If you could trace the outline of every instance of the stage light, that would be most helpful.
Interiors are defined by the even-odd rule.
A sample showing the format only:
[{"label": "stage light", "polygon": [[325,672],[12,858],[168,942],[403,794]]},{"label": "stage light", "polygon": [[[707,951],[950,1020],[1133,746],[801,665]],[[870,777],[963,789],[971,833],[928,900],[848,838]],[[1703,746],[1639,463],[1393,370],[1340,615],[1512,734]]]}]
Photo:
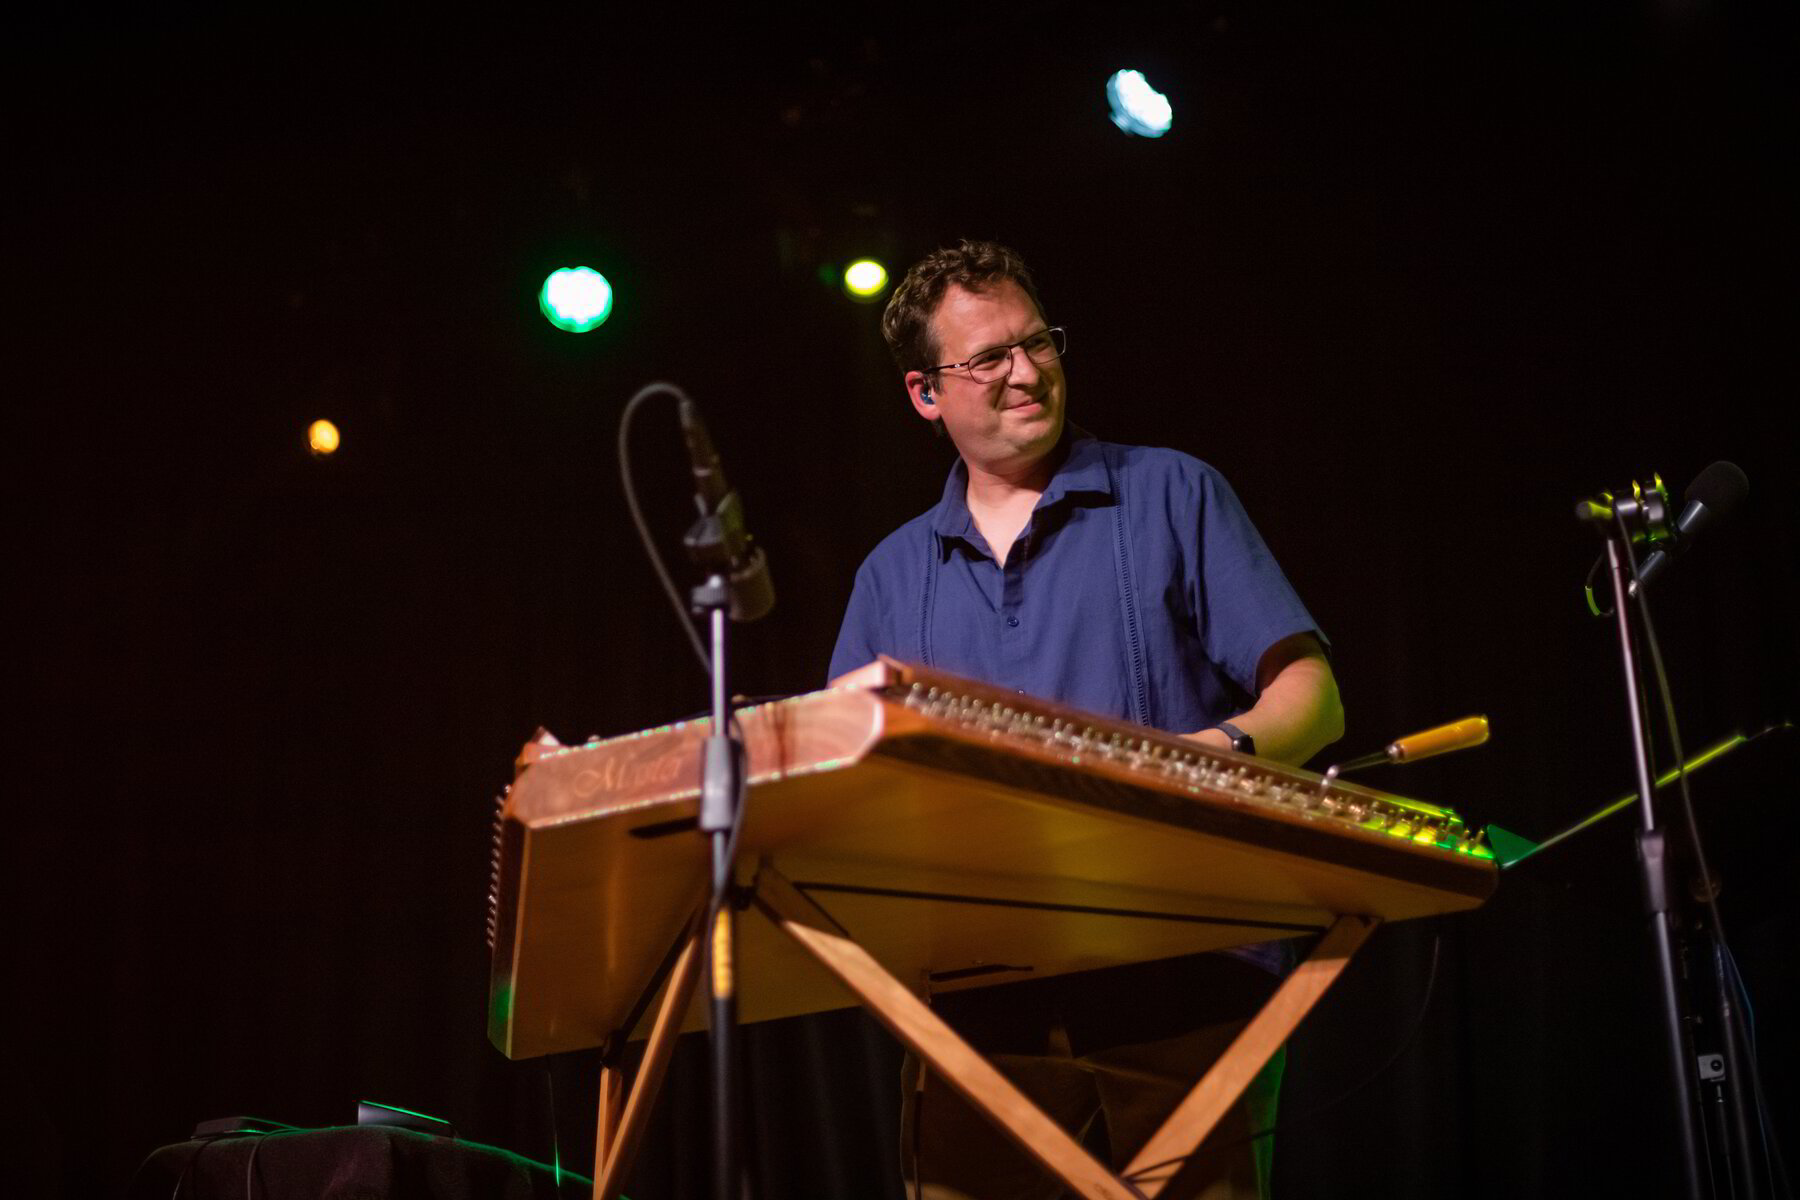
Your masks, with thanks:
[{"label": "stage light", "polygon": [[557,269],[546,278],[538,297],[541,311],[552,324],[566,331],[580,333],[588,331],[607,321],[613,307],[613,289],[604,276],[588,266]]},{"label": "stage light", "polygon": [[1159,137],[1168,132],[1172,121],[1172,108],[1166,97],[1152,88],[1141,72],[1134,70],[1120,70],[1107,81],[1106,92],[1114,123],[1128,135]]},{"label": "stage light", "polygon": [[861,259],[850,264],[843,273],[844,288],[851,297],[860,300],[872,300],[879,297],[886,288],[888,281],[888,273],[882,264],[872,259]]},{"label": "stage light", "polygon": [[335,424],[328,420],[322,419],[312,422],[307,431],[308,445],[315,456],[329,456],[337,450],[341,442],[341,435]]}]

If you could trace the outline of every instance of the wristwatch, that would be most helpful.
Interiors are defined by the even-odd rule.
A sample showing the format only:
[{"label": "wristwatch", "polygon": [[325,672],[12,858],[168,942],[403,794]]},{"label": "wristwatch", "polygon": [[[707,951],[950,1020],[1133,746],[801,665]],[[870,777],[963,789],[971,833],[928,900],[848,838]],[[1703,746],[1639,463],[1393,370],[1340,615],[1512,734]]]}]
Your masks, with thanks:
[{"label": "wristwatch", "polygon": [[1214,727],[1226,734],[1231,742],[1231,748],[1236,752],[1253,755],[1256,751],[1254,738],[1229,722],[1220,722]]}]

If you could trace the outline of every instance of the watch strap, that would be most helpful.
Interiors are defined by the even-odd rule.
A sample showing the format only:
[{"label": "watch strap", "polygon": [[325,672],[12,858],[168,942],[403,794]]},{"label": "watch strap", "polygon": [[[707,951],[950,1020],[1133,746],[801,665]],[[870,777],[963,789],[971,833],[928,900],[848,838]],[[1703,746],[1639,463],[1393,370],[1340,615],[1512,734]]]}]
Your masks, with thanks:
[{"label": "watch strap", "polygon": [[1237,752],[1254,755],[1256,751],[1254,738],[1228,721],[1220,721],[1215,727],[1226,734],[1231,741],[1232,749]]}]

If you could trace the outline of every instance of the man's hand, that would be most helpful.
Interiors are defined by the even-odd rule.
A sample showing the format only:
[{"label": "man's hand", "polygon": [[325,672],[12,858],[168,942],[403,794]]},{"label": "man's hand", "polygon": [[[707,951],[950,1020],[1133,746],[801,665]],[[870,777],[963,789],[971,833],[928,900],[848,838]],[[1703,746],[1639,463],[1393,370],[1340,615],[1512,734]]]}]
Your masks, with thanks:
[{"label": "man's hand", "polygon": [[[1265,651],[1258,665],[1258,700],[1249,710],[1228,720],[1255,740],[1258,756],[1297,766],[1343,735],[1343,712],[1334,676],[1317,636],[1308,632],[1285,638]],[[1188,735],[1191,739],[1213,747],[1229,749],[1232,739],[1216,728]]]},{"label": "man's hand", "polygon": [[877,688],[887,685],[892,680],[892,671],[884,661],[878,659],[863,666],[844,673],[830,680],[827,686],[831,688],[846,687],[856,687]]},{"label": "man's hand", "polygon": [[1189,739],[1213,748],[1228,750],[1232,748],[1231,738],[1222,731],[1216,728],[1209,728],[1195,733],[1184,735]]}]

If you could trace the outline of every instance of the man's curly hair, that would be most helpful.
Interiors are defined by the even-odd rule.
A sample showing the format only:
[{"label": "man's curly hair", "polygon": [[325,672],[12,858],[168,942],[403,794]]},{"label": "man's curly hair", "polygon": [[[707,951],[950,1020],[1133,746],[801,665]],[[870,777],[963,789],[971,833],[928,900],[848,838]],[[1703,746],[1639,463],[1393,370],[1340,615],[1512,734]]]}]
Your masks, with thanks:
[{"label": "man's curly hair", "polygon": [[1016,283],[1042,312],[1042,306],[1029,270],[1017,252],[996,242],[963,239],[955,246],[936,250],[912,266],[896,289],[882,313],[882,332],[900,372],[922,371],[940,363],[940,350],[930,324],[931,317],[952,284],[977,293],[1005,280]]}]

